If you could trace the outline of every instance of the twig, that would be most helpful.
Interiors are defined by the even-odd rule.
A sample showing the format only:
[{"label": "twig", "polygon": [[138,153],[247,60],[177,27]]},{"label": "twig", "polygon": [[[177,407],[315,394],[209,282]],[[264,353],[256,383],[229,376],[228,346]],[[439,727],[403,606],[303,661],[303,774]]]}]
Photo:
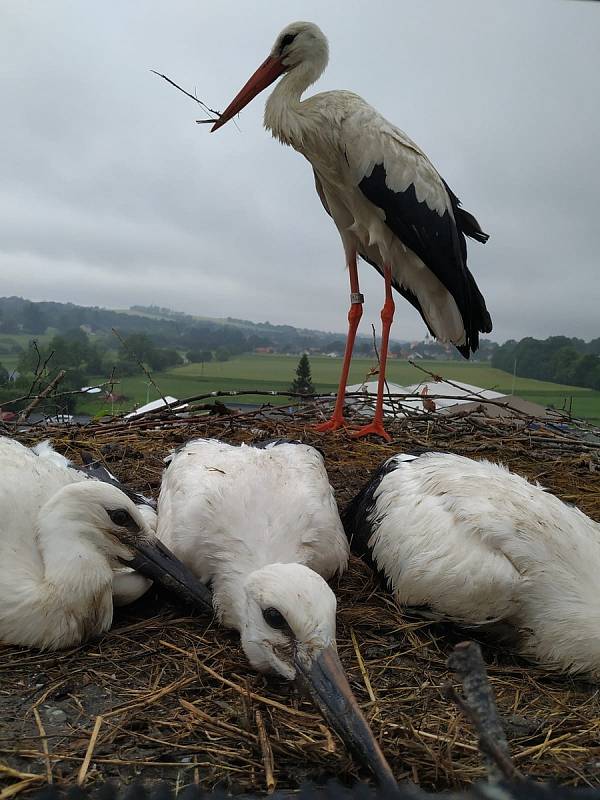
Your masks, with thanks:
[{"label": "twig", "polygon": [[54,354],[54,351],[51,351],[42,364],[42,356],[35,338],[31,343],[36,353],[37,361],[34,371],[33,379],[26,395],[13,402],[29,399],[34,393],[36,385],[41,383],[45,371],[47,366]]},{"label": "twig", "polygon": [[[464,391],[464,387],[459,384],[452,381],[439,374],[434,373],[418,364],[409,358],[407,362],[414,367],[428,375],[436,382],[442,382]],[[471,395],[475,396],[487,402],[486,398],[479,392],[471,392]]]},{"label": "twig", "polygon": [[221,675],[198,659],[196,654],[178,647],[169,642],[161,639],[159,643],[163,646],[179,652],[187,656],[196,660],[196,665],[217,680],[233,689],[241,695],[247,694],[251,699],[264,704],[278,709],[294,716],[303,717],[309,719],[317,719],[316,715],[307,713],[295,708],[290,707],[271,699],[253,692],[246,692],[246,690],[237,684]]},{"label": "twig", "polygon": [[155,70],[151,69],[150,71],[154,74],[162,78],[177,89],[200,105],[206,113],[216,115],[215,117],[203,122],[216,122],[221,115],[221,112],[212,109],[194,95],[184,89],[167,76]]},{"label": "twig", "polygon": [[364,683],[375,711],[378,711],[377,700],[372,687],[370,679],[363,660],[355,633],[353,628],[350,628],[351,637],[357,659]]},{"label": "twig", "polygon": [[[90,393],[90,389],[103,389],[106,387],[111,387],[111,391],[115,384],[120,382],[115,380],[112,377],[105,382],[86,387],[87,390],[77,389],[54,393],[53,400],[57,400],[72,396],[82,395],[86,395]],[[3,408],[14,406],[30,398],[31,394],[28,394],[23,396],[6,401],[3,404]]]},{"label": "twig", "polygon": [[274,773],[274,762],[273,753],[260,710],[256,710],[255,717],[262,757],[265,770],[265,778],[267,793],[270,794],[274,791],[276,784]]},{"label": "twig", "polygon": [[41,720],[41,718],[38,710],[35,706],[33,709],[33,713],[39,733],[43,752],[46,769],[46,778],[48,783],[52,783],[53,781],[52,769],[50,759],[48,745],[46,732]]},{"label": "twig", "polygon": [[493,691],[489,683],[485,666],[479,646],[473,642],[462,642],[457,645],[448,659],[448,665],[462,684],[465,697],[461,697],[453,687],[448,687],[447,693],[473,725],[479,737],[480,750],[485,754],[489,782],[524,780],[523,776],[515,766],[509,754],[508,744],[497,709]]},{"label": "twig", "polygon": [[41,402],[43,400],[50,395],[53,390],[64,378],[66,374],[66,370],[60,370],[52,380],[29,404],[20,414],[17,420],[17,424],[21,424],[25,422],[33,411]]},{"label": "twig", "polygon": [[78,774],[77,783],[80,787],[84,784],[97,739],[103,720],[103,715],[98,715],[95,722],[85,755]]},{"label": "twig", "polygon": [[172,414],[173,413],[172,404],[168,403],[160,388],[152,376],[150,372],[143,363],[139,357],[128,348],[123,338],[115,328],[112,328],[112,333],[118,338],[126,352],[135,359],[138,365],[143,371],[160,396],[163,402],[165,410]]}]

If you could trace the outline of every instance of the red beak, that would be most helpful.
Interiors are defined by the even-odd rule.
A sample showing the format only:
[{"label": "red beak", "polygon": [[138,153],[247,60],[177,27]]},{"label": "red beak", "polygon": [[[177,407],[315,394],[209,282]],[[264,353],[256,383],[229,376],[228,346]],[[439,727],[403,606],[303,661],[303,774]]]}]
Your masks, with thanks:
[{"label": "red beak", "polygon": [[286,70],[280,59],[269,56],[251,77],[214,124],[211,129],[211,133],[215,131],[223,125],[244,108],[251,100],[272,83]]}]

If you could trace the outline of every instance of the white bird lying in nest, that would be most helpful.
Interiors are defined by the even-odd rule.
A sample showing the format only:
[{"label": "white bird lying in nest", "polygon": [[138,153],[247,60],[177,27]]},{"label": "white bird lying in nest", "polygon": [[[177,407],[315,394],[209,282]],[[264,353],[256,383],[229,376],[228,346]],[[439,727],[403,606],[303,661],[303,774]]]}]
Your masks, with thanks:
[{"label": "white bird lying in nest", "polygon": [[[157,526],[156,503],[153,499],[131,490],[128,486],[119,481],[103,464],[93,458],[88,451],[79,451],[83,464],[79,466],[54,449],[50,440],[43,440],[30,449],[42,459],[46,459],[61,467],[67,467],[93,478],[116,486],[134,502],[138,510],[147,523],[151,532],[155,535]],[[114,607],[126,606],[134,602],[149,590],[153,583],[152,579],[146,577],[136,570],[125,566],[113,566],[112,598]],[[131,563],[136,563],[134,558]]]},{"label": "white bird lying in nest", "polygon": [[149,512],[143,511],[116,486],[89,477],[45,445],[39,448],[39,454],[6,437],[0,438],[0,638],[6,643],[52,649],[70,646],[106,631],[112,623],[113,591],[122,600],[137,598],[147,587],[147,582],[135,573],[124,574],[116,571],[123,564],[134,564],[143,573],[205,607],[210,607],[210,593],[158,540],[148,522]]},{"label": "white bird lying in nest", "polygon": [[242,647],[252,666],[260,672],[273,672],[298,683],[309,692],[318,708],[349,748],[376,775],[382,785],[395,786],[394,778],[353,696],[336,651],[336,598],[325,580],[346,569],[349,549],[321,454],[311,446],[281,440],[257,446],[234,446],[214,440],[193,440],[172,455],[162,480],[158,506],[158,535],[204,583],[211,583],[218,620],[240,633]]},{"label": "white bird lying in nest", "polygon": [[403,606],[428,607],[434,615],[472,626],[502,623],[516,635],[521,653],[549,667],[570,673],[586,672],[600,679],[600,523],[500,465],[446,453],[427,452],[419,456],[400,454],[386,461],[348,507],[342,518],[353,550],[375,568]]}]

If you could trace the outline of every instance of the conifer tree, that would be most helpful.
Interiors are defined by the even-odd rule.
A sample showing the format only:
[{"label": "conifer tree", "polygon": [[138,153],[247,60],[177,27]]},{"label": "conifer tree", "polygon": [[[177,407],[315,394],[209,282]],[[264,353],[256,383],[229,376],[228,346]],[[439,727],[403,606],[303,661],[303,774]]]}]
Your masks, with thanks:
[{"label": "conifer tree", "polygon": [[305,394],[313,394],[315,391],[312,381],[310,366],[310,364],[307,356],[305,352],[300,359],[296,371],[296,376],[290,388],[290,392]]}]

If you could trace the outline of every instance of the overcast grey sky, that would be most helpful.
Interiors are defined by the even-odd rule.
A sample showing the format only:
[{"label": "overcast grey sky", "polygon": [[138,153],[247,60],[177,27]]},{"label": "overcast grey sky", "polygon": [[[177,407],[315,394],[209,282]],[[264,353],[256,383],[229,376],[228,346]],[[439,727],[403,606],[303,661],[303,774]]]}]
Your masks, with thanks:
[{"label": "overcast grey sky", "polygon": [[[120,308],[154,303],[202,315],[236,317],[344,331],[349,292],[339,236],[316,196],[310,167],[297,153],[276,143],[261,127],[265,92],[238,119],[215,134],[196,124],[197,106],[149,72],[152,67],[164,72],[215,108],[223,109],[268,52],[278,31],[291,20],[307,19],[318,23],[330,39],[330,65],[314,91],[342,88],[358,92],[415,140],[491,237],[486,247],[471,243],[469,262],[493,315],[495,340],[562,333],[590,338],[600,335],[600,162],[600,4],[570,0],[287,0],[220,1],[108,0],[98,4],[82,0],[0,0],[0,29],[2,121],[0,128],[0,293]],[[361,331],[378,318],[384,286],[373,268],[361,265],[361,284],[367,298]],[[398,302],[394,338],[420,338],[426,331],[417,313],[402,300]]]}]

